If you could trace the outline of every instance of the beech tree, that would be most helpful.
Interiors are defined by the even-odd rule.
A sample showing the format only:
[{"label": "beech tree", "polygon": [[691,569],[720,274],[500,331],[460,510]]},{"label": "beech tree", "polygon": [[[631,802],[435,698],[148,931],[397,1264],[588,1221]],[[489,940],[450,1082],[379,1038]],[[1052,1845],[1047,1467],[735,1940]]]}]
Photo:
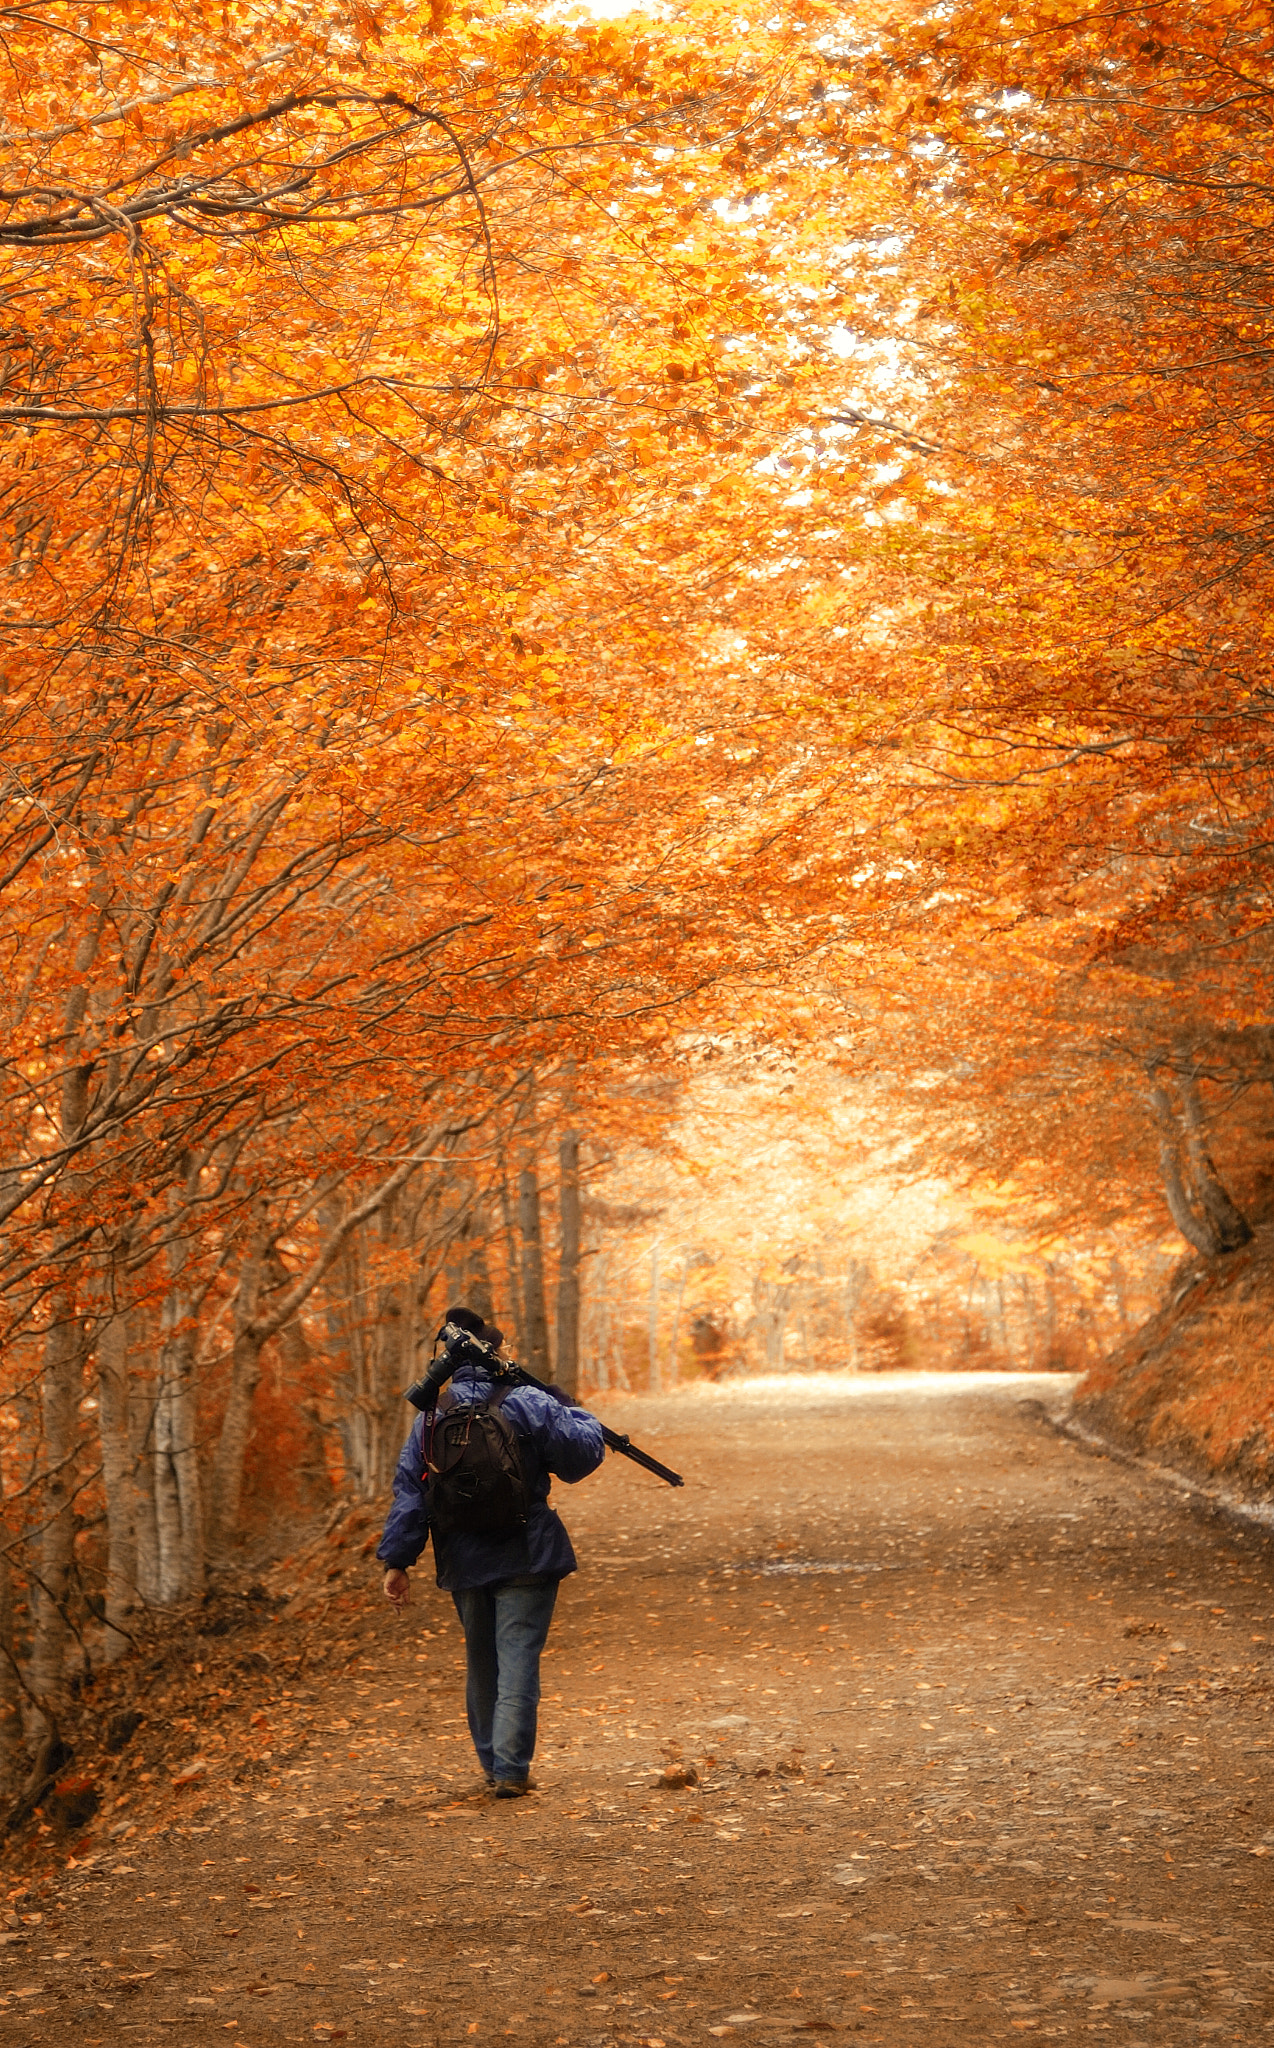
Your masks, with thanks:
[{"label": "beech tree", "polygon": [[[774,299],[749,241],[722,213],[755,131],[777,147],[772,102],[794,53],[783,41],[554,26],[514,13],[487,24],[386,7],[325,29],[304,8],[200,7],[128,27],[69,3],[6,15],[4,250],[12,309],[0,423],[8,438],[5,931],[15,965],[0,1117],[5,1131],[0,1257],[18,1438],[12,1476],[35,1453],[35,1484],[11,1505],[10,1548],[31,1603],[26,1700],[50,1722],[96,1601],[117,1649],[136,1600],[188,1600],[233,1539],[264,1359],[339,1330],[357,1414],[345,1452],[369,1489],[388,1467],[390,1388],[420,1331],[424,1266],[471,1230],[473,1203],[431,1216],[429,1188],[528,1073],[661,1043],[669,1016],[749,958],[759,968],[790,947],[763,905],[741,926],[739,881],[805,799],[777,790],[773,749],[735,744],[737,721],[766,691],[731,657],[710,725],[661,658],[680,630],[687,664],[717,630],[703,612],[703,585],[742,544],[730,522],[704,520],[714,437],[745,484],[771,433],[740,376],[719,373],[722,329],[762,330]],[[571,1124],[562,1124],[561,1350],[568,1372],[577,1290]],[[381,1310],[409,1306],[397,1349],[380,1319],[363,1362],[360,1262],[373,1244]],[[543,1322],[533,1233],[520,1246],[523,1320]],[[774,492],[752,484],[747,517],[761,529]],[[688,550],[697,568],[673,588],[667,565]],[[101,1562],[91,1533],[101,1500],[108,1546]]]},{"label": "beech tree", "polygon": [[[616,1377],[638,1268],[647,1379],[661,1379],[693,1315],[722,1316],[689,1227],[665,1239],[644,1196],[595,1206],[606,1155],[668,1130],[690,1043],[713,1032],[890,1067],[882,1114],[928,1139],[992,1211],[1011,1180],[1042,1275],[1011,1312],[1006,1276],[964,1246],[940,1270],[969,1340],[1053,1352],[1065,1297],[1088,1344],[1109,1306],[1082,1264],[1048,1242],[1102,1188],[1101,1229],[1145,1221],[1158,1167],[1177,1225],[1210,1256],[1242,1240],[1261,1148],[1244,1110],[1270,1075],[1264,711],[1264,16],[1254,6],[1107,13],[1055,24],[970,6],[911,14],[851,48],[843,21],[812,7],[749,25],[710,10],[608,23],[388,3],[322,23],[298,0],[151,10],[144,23],[63,0],[0,13],[6,540],[0,924],[10,963],[0,1090],[0,1275],[9,1413],[0,1627],[7,1722],[54,1723],[73,1662],[119,1651],[147,1604],[192,1601],[240,1539],[254,1471],[318,1498],[332,1473],[373,1495],[393,1463],[402,1389],[449,1286],[513,1319],[522,1356],[575,1384],[581,1344]],[[811,1318],[829,1288],[870,1355],[897,1355],[906,1304],[813,1205],[805,1220],[758,1219],[747,1286],[780,1360],[786,1311]]]},{"label": "beech tree", "polygon": [[1001,1176],[1053,1187],[1059,1213],[1168,1210],[1187,1242],[1210,1257],[1244,1242],[1269,1146],[1257,1105],[1268,1076],[1269,946],[1266,863],[1270,805],[1263,688],[1263,623],[1268,614],[1262,395],[1267,348],[1268,17],[1259,6],[1108,10],[1066,20],[973,6],[915,12],[869,47],[842,51],[846,101],[876,100],[875,150],[894,168],[893,271],[873,278],[897,337],[896,391],[909,431],[881,488],[903,574],[881,649],[882,689],[895,697],[903,739],[881,850],[897,871],[888,974],[870,943],[843,957],[894,1038],[899,1073],[946,1073],[950,1089],[930,1092],[935,1142]]}]

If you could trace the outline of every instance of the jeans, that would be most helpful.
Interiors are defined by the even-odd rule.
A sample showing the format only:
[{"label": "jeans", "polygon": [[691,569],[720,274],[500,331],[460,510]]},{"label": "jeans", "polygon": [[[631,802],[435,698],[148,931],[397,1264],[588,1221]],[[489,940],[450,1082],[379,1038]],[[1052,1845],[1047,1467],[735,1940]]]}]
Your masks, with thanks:
[{"label": "jeans", "polygon": [[453,1596],[466,1639],[467,1663],[466,1704],[470,1731],[483,1773],[498,1780],[521,1782],[527,1778],[535,1747],[540,1693],[539,1664],[553,1614],[559,1582],[556,1578],[526,1576],[455,1592]]}]

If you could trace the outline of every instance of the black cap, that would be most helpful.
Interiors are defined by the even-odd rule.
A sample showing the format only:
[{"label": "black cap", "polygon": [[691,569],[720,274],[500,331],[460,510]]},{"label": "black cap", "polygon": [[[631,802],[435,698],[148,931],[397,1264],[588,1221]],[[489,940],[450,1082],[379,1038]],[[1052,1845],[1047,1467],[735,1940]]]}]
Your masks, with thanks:
[{"label": "black cap", "polygon": [[477,1312],[462,1306],[453,1306],[445,1311],[444,1324],[450,1324],[475,1336],[481,1336],[484,1328],[484,1318]]}]

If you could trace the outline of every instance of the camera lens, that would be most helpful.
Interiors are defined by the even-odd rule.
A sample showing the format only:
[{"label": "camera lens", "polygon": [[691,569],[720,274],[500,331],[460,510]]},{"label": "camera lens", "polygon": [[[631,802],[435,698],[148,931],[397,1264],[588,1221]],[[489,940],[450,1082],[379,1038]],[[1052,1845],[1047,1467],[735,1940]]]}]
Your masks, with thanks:
[{"label": "camera lens", "polygon": [[427,1412],[435,1407],[442,1388],[451,1372],[448,1366],[440,1373],[432,1371],[411,1384],[405,1391],[404,1398],[420,1411]]}]

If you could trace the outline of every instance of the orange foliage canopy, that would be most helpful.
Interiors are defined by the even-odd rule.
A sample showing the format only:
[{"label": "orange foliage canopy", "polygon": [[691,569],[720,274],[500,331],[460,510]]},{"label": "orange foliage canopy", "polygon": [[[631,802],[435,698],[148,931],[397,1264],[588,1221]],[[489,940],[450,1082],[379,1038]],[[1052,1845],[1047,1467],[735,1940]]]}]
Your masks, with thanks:
[{"label": "orange foliage canopy", "polygon": [[[399,1257],[390,1286],[409,1363],[429,1286],[411,1277],[416,1221],[463,1230],[461,1139],[554,1069],[582,1119],[614,1060],[643,1054],[724,978],[770,975],[838,925],[827,876],[857,852],[813,848],[809,828],[846,774],[810,745],[819,724],[855,744],[839,695],[798,667],[829,629],[828,599],[789,523],[827,401],[799,352],[812,304],[836,297],[804,173],[826,160],[821,65],[795,29],[727,33],[709,12],[660,30],[386,6],[318,26],[310,8],[241,4],[131,14],[60,3],[1,17],[7,375],[0,397],[11,552],[0,690],[10,802],[0,872],[12,999],[0,1101],[6,1148],[1,1256],[14,1383],[40,1388],[43,1479],[20,1523],[39,1535],[28,1686],[48,1706],[60,1693],[75,1572],[86,1375],[95,1375],[108,1536],[106,1646],[118,1646],[132,1582],[162,1601],[199,1590],[207,1545],[232,1537],[261,1359],[327,1282],[330,1332],[364,1283],[345,1255],[374,1219]],[[403,1362],[385,1348],[347,1365],[379,1473]],[[761,175],[783,201],[771,220],[753,183]]]},{"label": "orange foliage canopy", "polygon": [[[347,1166],[374,1106],[482,1073],[489,1092],[541,1060],[649,1033],[660,1009],[740,960],[739,875],[775,824],[773,777],[761,742],[740,737],[749,692],[729,666],[706,722],[685,678],[712,638],[701,583],[744,538],[712,515],[703,448],[721,440],[755,461],[758,439],[734,376],[721,372],[719,326],[761,327],[766,293],[712,202],[781,73],[777,49],[759,83],[741,46],[612,29],[551,29],[514,13],[488,23],[388,7],[320,32],[309,9],[249,7],[184,10],[125,28],[96,9],[49,6],[11,24],[4,245],[10,280],[5,399],[13,562],[6,598],[5,741],[14,801],[3,849],[9,942],[23,996],[9,1064],[10,1215],[30,1222],[9,1241],[21,1272],[95,1223],[151,1204],[193,1145],[323,1095],[332,1110],[316,1163]],[[758,961],[788,943],[755,929]]]},{"label": "orange foliage canopy", "polygon": [[[96,1369],[113,1556],[136,1447],[112,1387],[150,1389],[167,1545],[157,1598],[199,1585],[205,1524],[232,1531],[259,1361],[348,1266],[367,1226],[420,1262],[406,1199],[457,1234],[487,1198],[465,1145],[551,1084],[561,1125],[625,1119],[615,1071],[666,1061],[675,1030],[731,1011],[765,1031],[777,982],[808,992],[802,1030],[915,1090],[948,1157],[999,1181],[1145,1211],[1160,1158],[1174,1217],[1207,1250],[1236,1241],[1260,1156],[1245,1108],[1270,1064],[1265,653],[1270,12],[1249,4],[1109,10],[1071,21],[963,4],[857,33],[813,5],[746,27],[705,4],[668,21],[565,21],[530,8],[355,7],[328,22],[298,0],[122,9],[55,1],[0,15],[5,442],[0,919],[9,966],[0,1257],[15,1380],[41,1388],[44,1458],[33,1690],[52,1697],[62,1666],[83,1385]],[[359,1392],[381,1427],[392,1359]]]},{"label": "orange foliage canopy", "polygon": [[905,563],[906,597],[893,605],[882,665],[907,719],[908,817],[892,838],[901,872],[924,876],[901,910],[912,974],[877,976],[879,1008],[906,1016],[890,1051],[900,1070],[950,1074],[944,1141],[983,1166],[1024,1167],[1059,1190],[1061,1215],[1161,1202],[1157,1150],[1174,1219],[1201,1250],[1221,1250],[1244,1232],[1209,1154],[1219,1143],[1245,1197],[1255,1197],[1266,1150],[1252,1091],[1270,1079],[1270,758],[1267,729],[1269,376],[1270,9],[1250,4],[1097,10],[1075,17],[971,6],[917,12],[846,69],[848,96],[874,95],[880,116],[870,146],[895,173],[893,306],[913,445],[888,484],[891,547]]}]

